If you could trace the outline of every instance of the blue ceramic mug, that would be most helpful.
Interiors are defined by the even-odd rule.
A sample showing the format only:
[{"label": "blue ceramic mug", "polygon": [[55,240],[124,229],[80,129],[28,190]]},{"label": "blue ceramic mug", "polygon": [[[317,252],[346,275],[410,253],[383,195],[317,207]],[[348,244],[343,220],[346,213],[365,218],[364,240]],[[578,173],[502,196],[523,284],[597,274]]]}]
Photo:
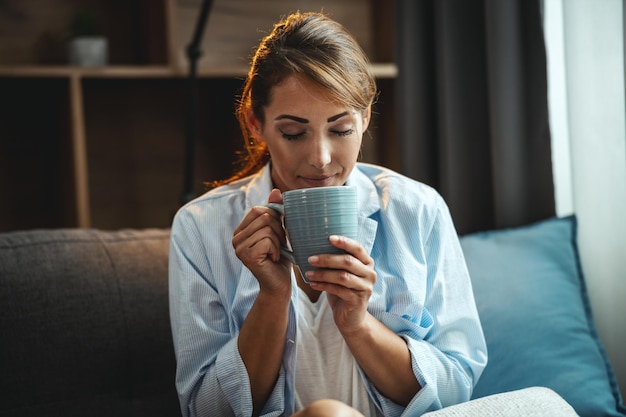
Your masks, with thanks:
[{"label": "blue ceramic mug", "polygon": [[331,245],[328,236],[335,235],[345,236],[357,240],[358,231],[357,191],[355,186],[328,186],[291,190],[283,193],[283,204],[269,203],[267,206],[283,214],[288,241],[291,249],[281,247],[281,254],[286,257],[299,268],[305,281],[307,271],[316,269],[308,263],[308,258],[313,255],[326,254],[340,254],[346,252]]}]

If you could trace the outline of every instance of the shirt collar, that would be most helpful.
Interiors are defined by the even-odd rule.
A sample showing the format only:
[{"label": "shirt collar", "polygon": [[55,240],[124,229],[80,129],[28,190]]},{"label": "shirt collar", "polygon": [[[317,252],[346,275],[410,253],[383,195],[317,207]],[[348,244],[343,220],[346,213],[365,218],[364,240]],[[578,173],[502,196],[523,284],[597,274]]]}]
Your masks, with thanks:
[{"label": "shirt collar", "polygon": [[361,216],[369,217],[380,210],[379,198],[377,190],[373,182],[360,168],[361,164],[357,164],[348,178],[346,184],[356,186],[357,192],[358,205]]},{"label": "shirt collar", "polygon": [[253,175],[253,176],[248,184],[246,191],[246,204],[248,209],[254,206],[266,204],[268,197],[272,190],[272,184],[270,163],[267,163],[260,171]]}]

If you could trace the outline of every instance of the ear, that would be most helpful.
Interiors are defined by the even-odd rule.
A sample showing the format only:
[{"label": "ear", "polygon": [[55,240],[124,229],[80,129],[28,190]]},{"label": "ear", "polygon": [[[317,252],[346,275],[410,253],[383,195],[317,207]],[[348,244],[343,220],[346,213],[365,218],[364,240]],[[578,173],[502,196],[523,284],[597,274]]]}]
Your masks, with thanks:
[{"label": "ear", "polygon": [[371,118],[371,105],[369,105],[365,111],[362,118],[363,122],[363,131],[364,133],[367,129],[369,125]]},{"label": "ear", "polygon": [[264,141],[262,133],[262,126],[260,122],[254,114],[251,109],[247,111],[246,119],[248,127],[254,138],[260,141]]}]

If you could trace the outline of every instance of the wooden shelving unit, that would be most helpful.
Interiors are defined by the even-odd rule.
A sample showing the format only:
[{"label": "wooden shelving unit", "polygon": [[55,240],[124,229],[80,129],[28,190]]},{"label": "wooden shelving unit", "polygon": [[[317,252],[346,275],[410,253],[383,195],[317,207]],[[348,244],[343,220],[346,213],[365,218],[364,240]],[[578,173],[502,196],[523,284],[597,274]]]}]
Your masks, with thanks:
[{"label": "wooden shelving unit", "polygon": [[[110,65],[100,68],[65,66],[64,31],[77,7],[74,0],[22,0],[0,9],[0,216],[0,231],[37,228],[76,227],[118,228],[167,227],[180,204],[183,184],[183,169],[188,83],[184,51],[194,28],[201,0],[92,0],[90,4],[102,19],[104,32],[109,40]],[[379,79],[381,96],[372,130],[376,140],[364,140],[364,160],[394,166],[394,151],[395,122],[393,118],[393,86],[396,70],[393,60],[392,3],[373,0],[295,1],[215,0],[206,28],[199,67],[200,118],[196,162],[197,194],[203,192],[203,181],[229,176],[240,142],[239,129],[233,113],[236,95],[247,70],[247,60],[261,37],[280,16],[294,10],[323,10],[345,24],[357,37],[373,61],[373,69]]]}]

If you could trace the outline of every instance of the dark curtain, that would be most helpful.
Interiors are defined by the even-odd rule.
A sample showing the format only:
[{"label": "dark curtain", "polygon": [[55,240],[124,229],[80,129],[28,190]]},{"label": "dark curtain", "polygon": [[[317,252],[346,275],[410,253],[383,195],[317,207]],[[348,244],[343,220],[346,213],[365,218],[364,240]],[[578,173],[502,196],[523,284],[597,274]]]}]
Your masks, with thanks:
[{"label": "dark curtain", "polygon": [[541,15],[541,0],[396,0],[396,61],[398,65],[398,122],[402,170],[404,174],[433,186],[439,191],[448,203],[459,234],[520,226],[555,215],[547,102],[546,60]]}]

